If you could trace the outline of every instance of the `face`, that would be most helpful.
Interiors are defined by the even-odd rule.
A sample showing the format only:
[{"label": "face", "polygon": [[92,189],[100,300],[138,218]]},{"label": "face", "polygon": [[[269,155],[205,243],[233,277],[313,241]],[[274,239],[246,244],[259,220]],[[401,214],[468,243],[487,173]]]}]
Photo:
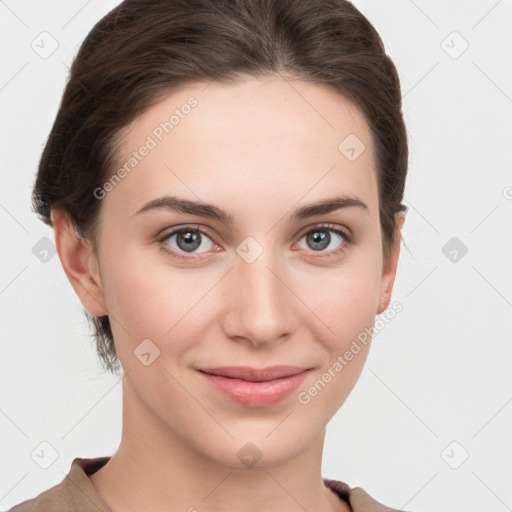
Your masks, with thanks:
[{"label": "face", "polygon": [[[314,442],[347,397],[359,377],[370,346],[359,341],[357,336],[373,325],[384,296],[389,298],[396,268],[383,266],[375,161],[370,132],[361,112],[341,96],[316,84],[272,78],[244,80],[231,85],[196,84],[171,95],[145,112],[124,131],[119,152],[120,179],[103,187],[98,242],[98,258],[91,266],[96,286],[82,302],[92,314],[109,314],[118,355],[125,372],[123,384],[129,406],[139,409],[158,431],[209,458],[231,466],[242,466],[238,451],[250,441],[262,455],[259,465],[269,465],[294,457]],[[277,401],[242,403],[220,391],[199,369],[230,366],[246,366],[258,369],[276,365],[292,365],[308,369],[297,387]],[[350,197],[357,202],[327,211],[308,211],[314,215],[294,215],[300,209],[339,197]],[[166,195],[215,208],[189,209],[145,205]]]}]

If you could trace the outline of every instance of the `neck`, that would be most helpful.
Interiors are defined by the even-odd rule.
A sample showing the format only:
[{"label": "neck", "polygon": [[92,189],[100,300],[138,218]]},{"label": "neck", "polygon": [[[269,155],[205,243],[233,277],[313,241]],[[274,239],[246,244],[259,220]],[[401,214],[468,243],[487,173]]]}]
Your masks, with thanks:
[{"label": "neck", "polygon": [[133,512],[143,510],[167,512],[171,504],[173,510],[212,512],[222,510],[236,510],[240,512],[254,512],[264,510],[268,512],[301,512],[308,510],[327,512],[345,512],[350,510],[345,503],[322,483],[321,462],[325,431],[320,432],[315,442],[293,458],[263,466],[257,463],[251,467],[238,467],[226,464],[212,458],[183,441],[175,431],[171,431],[132,395],[133,391],[127,387],[123,389],[123,433],[119,448],[104,467],[89,477],[94,487],[113,512]]}]

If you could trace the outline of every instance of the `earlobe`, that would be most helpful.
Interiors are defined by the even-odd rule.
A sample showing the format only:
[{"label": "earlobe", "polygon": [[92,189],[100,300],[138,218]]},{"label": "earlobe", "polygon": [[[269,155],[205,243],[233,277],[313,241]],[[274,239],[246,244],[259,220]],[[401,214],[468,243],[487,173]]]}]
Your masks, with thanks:
[{"label": "earlobe", "polygon": [[98,270],[98,261],[90,240],[82,238],[76,233],[72,222],[67,213],[62,210],[52,209],[51,214],[52,225],[54,230],[55,240],[58,254],[65,273],[84,307],[93,316],[103,316],[108,314],[105,303],[102,285]]},{"label": "earlobe", "polygon": [[377,314],[380,314],[387,309],[391,300],[392,292],[397,269],[400,250],[402,228],[405,221],[405,212],[398,212],[395,216],[397,233],[391,250],[391,254],[389,260],[386,265],[383,266],[383,271],[381,281],[381,287],[377,312]]}]

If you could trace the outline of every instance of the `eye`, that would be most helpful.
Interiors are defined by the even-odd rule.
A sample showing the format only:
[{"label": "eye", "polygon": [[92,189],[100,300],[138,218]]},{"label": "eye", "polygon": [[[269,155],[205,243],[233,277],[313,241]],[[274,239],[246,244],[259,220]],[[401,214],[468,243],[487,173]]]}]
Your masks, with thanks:
[{"label": "eye", "polygon": [[[213,242],[209,234],[198,226],[184,226],[168,232],[158,239],[162,251],[174,258],[185,260],[200,259],[200,254],[207,253],[213,249],[217,250],[218,246]],[[309,246],[299,248],[322,254],[312,257],[323,257],[336,256],[348,249],[349,245],[353,243],[352,235],[346,230],[331,224],[326,225],[322,224],[316,226],[303,234],[300,238],[299,243],[303,238]]]},{"label": "eye", "polygon": [[[330,255],[337,255],[348,248],[348,247],[353,241],[351,234],[346,230],[330,224],[326,225],[319,225],[310,230],[303,235],[300,240],[305,239],[306,247],[301,247],[314,252],[327,253]],[[334,236],[330,235],[334,232]]]},{"label": "eye", "polygon": [[[172,256],[182,259],[187,260],[195,258],[194,254],[199,254],[210,251],[215,245],[207,233],[203,230],[196,226],[185,226],[167,233],[158,240],[161,244],[161,249]],[[202,247],[203,251],[196,251]],[[187,253],[192,255],[187,257]]]}]

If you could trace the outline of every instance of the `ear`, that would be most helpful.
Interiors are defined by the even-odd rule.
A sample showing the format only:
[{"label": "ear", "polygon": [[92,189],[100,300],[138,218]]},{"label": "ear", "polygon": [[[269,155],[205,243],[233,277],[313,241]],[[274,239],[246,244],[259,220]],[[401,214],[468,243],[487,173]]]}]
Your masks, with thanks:
[{"label": "ear", "polygon": [[61,209],[51,209],[51,219],[54,232],[57,251],[64,270],[69,280],[85,309],[94,316],[103,316],[108,314],[105,303],[102,285],[100,281],[98,260],[90,240],[82,238],[75,230],[74,226],[68,214]]},{"label": "ear", "polygon": [[400,251],[401,237],[401,232],[405,219],[405,212],[401,211],[395,214],[395,218],[397,231],[395,239],[391,249],[389,261],[383,265],[383,271],[381,281],[381,285],[378,310],[376,314],[380,314],[387,309],[391,300],[392,291],[396,274]]}]

